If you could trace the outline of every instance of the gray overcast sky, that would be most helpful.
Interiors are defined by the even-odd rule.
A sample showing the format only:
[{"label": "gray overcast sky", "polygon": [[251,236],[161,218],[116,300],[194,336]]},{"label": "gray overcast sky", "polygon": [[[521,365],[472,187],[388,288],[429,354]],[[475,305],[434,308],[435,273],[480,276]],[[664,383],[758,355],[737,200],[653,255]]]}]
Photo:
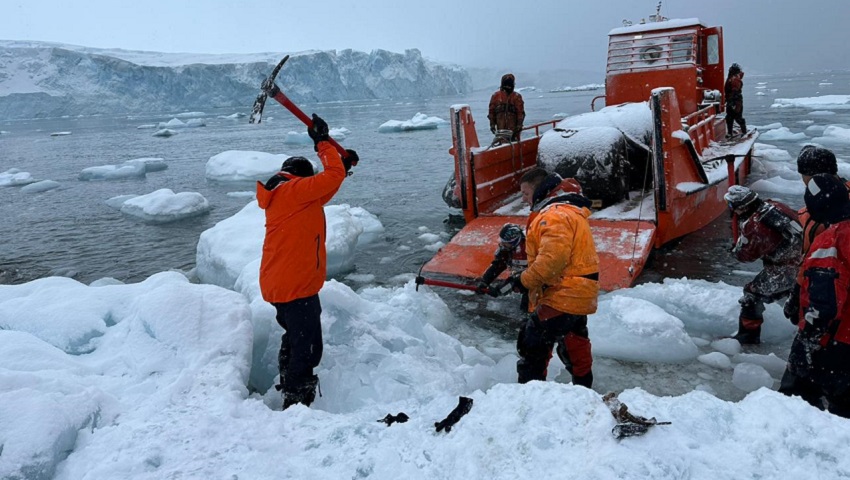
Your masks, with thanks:
[{"label": "gray overcast sky", "polygon": [[[655,12],[656,0],[528,0],[519,3],[500,0],[305,0],[299,1],[245,0],[0,0],[0,39],[53,41],[92,47],[191,53],[251,53],[354,48],[367,52],[377,48],[400,52],[408,48],[419,48],[427,58],[464,65],[524,70],[569,68],[603,72],[609,30],[621,26],[623,18],[636,21]],[[661,13],[670,18],[699,18],[704,24],[724,26],[727,63],[738,62],[750,73],[808,72],[829,69],[850,69],[847,29],[850,24],[850,0],[665,0]]]}]

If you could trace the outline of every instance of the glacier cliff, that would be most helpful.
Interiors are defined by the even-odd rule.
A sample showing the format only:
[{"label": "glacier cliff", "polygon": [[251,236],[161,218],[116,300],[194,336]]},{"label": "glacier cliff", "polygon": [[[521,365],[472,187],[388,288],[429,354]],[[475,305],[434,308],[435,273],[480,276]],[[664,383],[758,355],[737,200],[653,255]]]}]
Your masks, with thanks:
[{"label": "glacier cliff", "polygon": [[[13,119],[103,114],[155,112],[223,107],[250,107],[259,90],[259,85],[284,53],[232,55],[196,55],[97,49],[39,42],[0,41],[0,118]],[[411,49],[401,54],[378,49],[369,53],[350,50],[294,53],[276,80],[288,97],[297,103],[349,100],[429,97],[471,92],[472,86],[468,73],[461,67],[436,63],[423,58],[419,50]]]}]

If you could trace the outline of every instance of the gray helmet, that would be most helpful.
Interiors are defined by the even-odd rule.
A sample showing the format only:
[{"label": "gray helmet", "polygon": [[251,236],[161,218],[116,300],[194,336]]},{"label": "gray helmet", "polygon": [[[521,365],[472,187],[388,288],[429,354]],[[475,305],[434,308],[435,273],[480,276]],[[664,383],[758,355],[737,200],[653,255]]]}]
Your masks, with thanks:
[{"label": "gray helmet", "polygon": [[522,240],[524,235],[521,227],[515,224],[507,223],[501,229],[499,233],[500,245],[513,249],[517,247]]},{"label": "gray helmet", "polygon": [[750,189],[744,186],[738,185],[732,185],[724,196],[730,208],[735,211],[744,211],[755,203],[758,199],[758,195]]}]

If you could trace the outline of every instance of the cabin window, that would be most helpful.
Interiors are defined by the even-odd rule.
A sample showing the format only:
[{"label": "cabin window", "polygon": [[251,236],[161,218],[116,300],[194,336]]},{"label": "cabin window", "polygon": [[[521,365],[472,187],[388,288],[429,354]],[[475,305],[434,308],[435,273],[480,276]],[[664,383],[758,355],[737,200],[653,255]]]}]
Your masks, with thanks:
[{"label": "cabin window", "polygon": [[695,32],[679,30],[678,32],[654,32],[638,35],[628,35],[612,36],[609,41],[608,59],[607,72],[624,71],[633,71],[650,68],[674,68],[696,63],[695,52]]},{"label": "cabin window", "polygon": [[708,36],[706,41],[707,59],[707,64],[712,65],[718,64],[720,60],[719,43],[719,34],[713,34]]}]

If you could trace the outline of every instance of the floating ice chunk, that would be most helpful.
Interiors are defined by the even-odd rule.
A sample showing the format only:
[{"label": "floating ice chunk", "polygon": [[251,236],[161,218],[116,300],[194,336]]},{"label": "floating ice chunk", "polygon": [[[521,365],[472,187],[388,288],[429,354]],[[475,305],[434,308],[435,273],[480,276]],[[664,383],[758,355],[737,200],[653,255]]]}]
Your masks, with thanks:
[{"label": "floating ice chunk", "polygon": [[751,392],[763,387],[770,388],[773,386],[774,380],[764,368],[758,365],[750,363],[742,363],[735,366],[733,373],[732,380],[733,385],[743,391]]},{"label": "floating ice chunk", "polygon": [[226,195],[230,197],[237,198],[254,198],[256,194],[255,192],[251,191],[234,191],[232,192],[227,192]]},{"label": "floating ice chunk", "polygon": [[777,357],[773,352],[767,355],[744,353],[739,353],[732,358],[733,362],[738,363],[746,363],[755,364],[760,366],[769,372],[772,377],[780,379],[786,369],[787,361]]},{"label": "floating ice chunk", "polygon": [[168,166],[162,158],[147,157],[138,158],[129,160],[123,163],[126,165],[142,165],[146,173],[148,173],[166,170]]},{"label": "floating ice chunk", "polygon": [[698,355],[698,349],[689,336],[682,321],[649,301],[613,294],[600,298],[598,312],[589,319],[590,334],[595,354],[627,361],[643,361],[657,363],[676,363],[692,360]]},{"label": "floating ice chunk", "polygon": [[804,132],[792,133],[788,127],[782,127],[780,128],[772,129],[760,134],[758,139],[768,141],[777,141],[775,140],[787,141],[802,140],[807,138]]},{"label": "floating ice chunk", "polygon": [[435,252],[439,250],[444,246],[445,246],[445,243],[441,241],[436,242],[425,246],[424,249],[430,251]]},{"label": "floating ice chunk", "polygon": [[[280,170],[282,163],[290,156],[283,154],[270,154],[266,152],[230,150],[215,155],[209,159],[206,165],[206,178],[213,181],[224,182],[252,181],[256,180],[265,181]],[[313,163],[314,171],[317,167]]]},{"label": "floating ice chunk", "polygon": [[143,124],[136,127],[138,129],[153,129],[157,128],[157,125],[155,124]]},{"label": "floating ice chunk", "polygon": [[61,183],[51,180],[45,180],[29,184],[21,188],[21,192],[26,193],[39,193],[48,191],[59,187]]},{"label": "floating ice chunk", "polygon": [[107,165],[84,168],[78,176],[78,179],[82,181],[99,180],[114,180],[130,178],[144,178],[146,174],[146,166],[142,163],[137,164]]},{"label": "floating ice chunk", "polygon": [[376,277],[372,274],[355,274],[353,273],[345,276],[346,279],[357,283],[369,283],[374,281]]},{"label": "floating ice chunk", "polygon": [[138,195],[127,194],[129,195],[123,195],[112,197],[105,201],[106,205],[119,211],[123,205],[125,201],[137,197]]},{"label": "floating ice chunk", "polygon": [[832,111],[821,110],[817,110],[815,111],[809,112],[808,115],[813,116],[832,116],[836,115],[836,112]]},{"label": "floating ice chunk", "polygon": [[192,118],[185,122],[182,121],[177,118],[173,118],[167,122],[161,122],[157,124],[157,128],[162,129],[177,129],[195,127],[202,127],[206,126],[205,120],[198,118]]},{"label": "floating ice chunk", "polygon": [[219,116],[219,118],[233,119],[234,120],[243,118],[247,116],[247,114],[243,112],[237,112],[230,115],[223,116]]},{"label": "floating ice chunk", "polygon": [[813,142],[826,145],[837,145],[842,146],[850,143],[850,128],[846,128],[838,125],[830,125],[824,129],[822,136],[811,139]]},{"label": "floating ice chunk", "polygon": [[0,135],[7,134],[11,133],[8,131],[0,130]]},{"label": "floating ice chunk", "polygon": [[160,137],[167,138],[178,134],[178,132],[174,130],[170,129],[160,129],[153,133],[152,136],[156,137]]},{"label": "floating ice chunk", "polygon": [[741,350],[741,345],[737,340],[730,338],[723,338],[711,342],[711,347],[721,353],[731,356],[738,354]]},{"label": "floating ice chunk", "polygon": [[428,116],[422,113],[418,113],[410,120],[404,121],[390,120],[379,126],[378,131],[380,133],[400,132],[422,130],[436,129],[441,125],[449,123],[438,117],[432,116]]},{"label": "floating ice chunk", "polygon": [[727,369],[731,367],[731,361],[728,356],[720,352],[711,352],[697,357],[697,360],[702,363],[709,366],[720,369]]},{"label": "floating ice chunk", "polygon": [[30,173],[28,172],[23,172],[16,168],[13,168],[0,174],[0,186],[16,186],[27,185],[35,182]]},{"label": "floating ice chunk", "polygon": [[63,131],[59,132],[54,132],[49,135],[54,137],[58,136],[67,136],[72,134],[72,132],[68,131]]},{"label": "floating ice chunk", "polygon": [[569,115],[566,113],[560,112],[562,113],[558,113],[554,114],[552,118],[555,120],[561,120],[567,117]]},{"label": "floating ice chunk", "polygon": [[418,236],[418,238],[423,241],[429,243],[433,243],[439,241],[440,237],[439,235],[432,233],[424,233]]},{"label": "floating ice chunk", "polygon": [[204,112],[199,112],[195,111],[197,112],[183,112],[175,115],[176,118],[185,118],[202,117],[206,115],[206,113]]},{"label": "floating ice chunk", "polygon": [[177,221],[207,213],[210,209],[209,202],[198,192],[185,192],[175,193],[169,189],[161,189],[148,194],[139,196],[125,201],[120,209],[122,213],[140,218],[146,222],[159,224]]}]

